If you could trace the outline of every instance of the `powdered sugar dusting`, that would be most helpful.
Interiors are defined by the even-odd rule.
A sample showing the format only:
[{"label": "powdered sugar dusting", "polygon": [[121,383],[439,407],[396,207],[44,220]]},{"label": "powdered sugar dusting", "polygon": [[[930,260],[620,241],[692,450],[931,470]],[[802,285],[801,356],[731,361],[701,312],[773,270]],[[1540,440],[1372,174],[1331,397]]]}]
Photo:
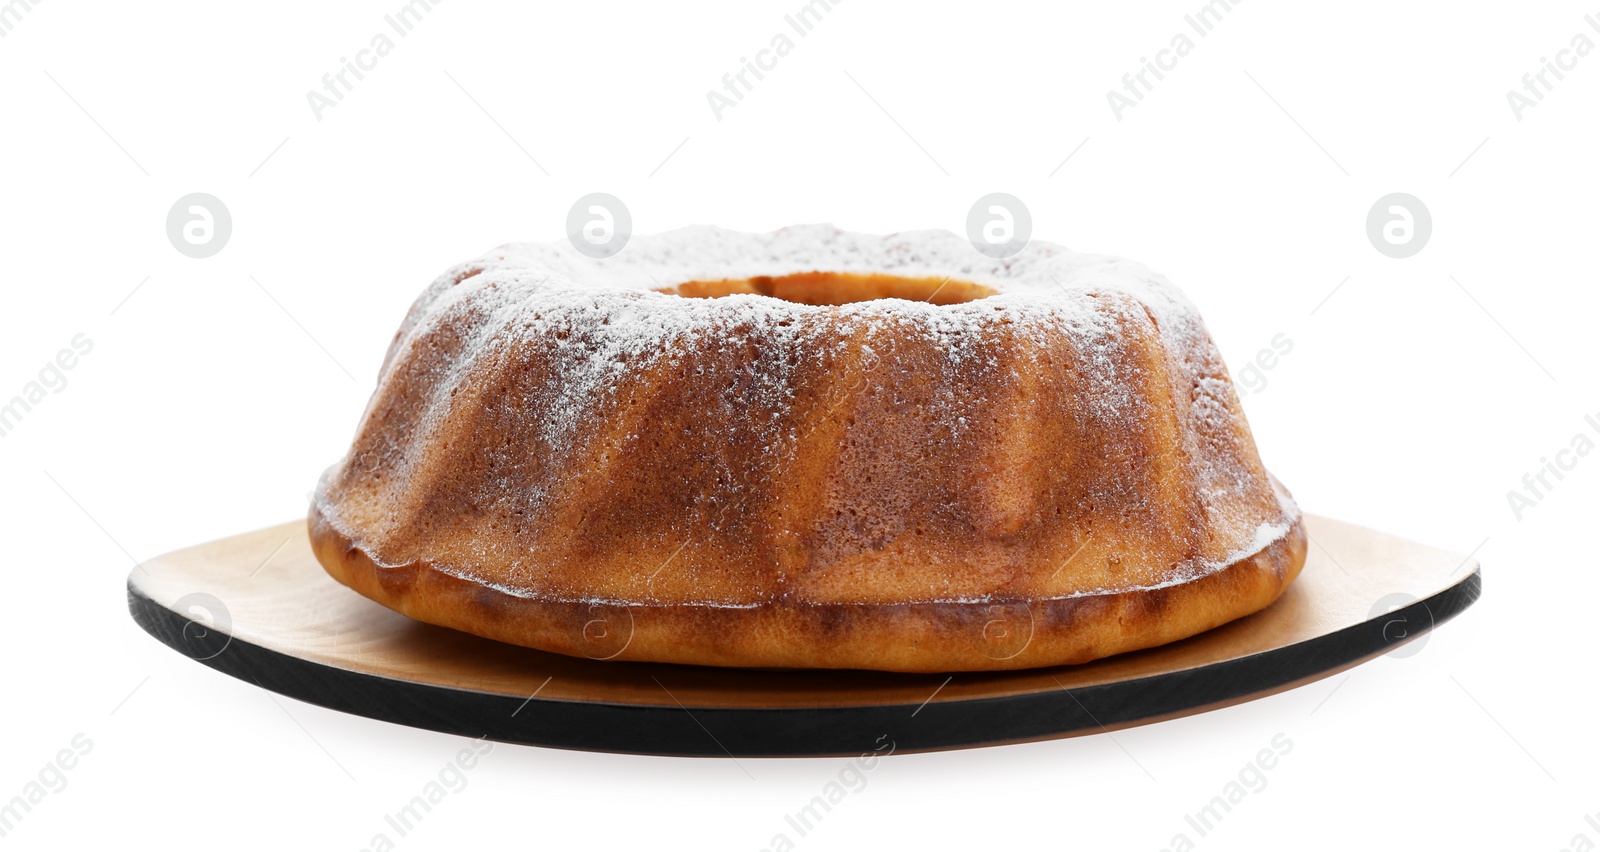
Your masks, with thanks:
[{"label": "powdered sugar dusting", "polygon": [[[992,341],[1001,332],[1037,342],[1038,352],[1070,346],[1071,361],[1091,390],[1075,401],[1085,419],[1103,424],[1154,416],[1136,387],[1125,335],[1130,324],[1153,328],[1168,359],[1179,416],[1219,437],[1234,434],[1238,400],[1195,308],[1165,278],[1124,259],[1075,253],[1038,240],[1010,259],[988,259],[957,234],[931,230],[876,237],[812,224],[757,235],[701,226],[631,239],[625,252],[605,260],[586,257],[565,242],[506,245],[444,273],[417,299],[392,344],[365,420],[368,429],[342,467],[328,471],[315,495],[321,514],[380,564],[401,565],[426,556],[436,569],[521,597],[627,605],[654,604],[649,594],[585,596],[555,593],[541,587],[542,555],[507,551],[494,540],[477,541],[452,563],[397,545],[415,514],[414,502],[437,499],[424,483],[429,449],[456,439],[470,405],[488,409],[473,416],[515,418],[520,410],[540,411],[526,440],[556,472],[571,458],[604,468],[617,444],[638,438],[625,413],[638,375],[716,369],[715,353],[760,342],[759,369],[717,379],[740,392],[711,402],[706,429],[721,424],[770,458],[792,455],[807,437],[781,420],[798,393],[795,372],[857,347],[871,361],[889,338],[932,342],[944,383],[928,414],[958,442],[987,403],[967,378],[1014,369],[995,359]],[[1199,557],[1168,567],[1161,582],[1076,590],[1062,598],[1156,589],[1196,579],[1268,547],[1288,532],[1299,510],[1282,494],[1284,512],[1263,520],[1234,509],[1263,477],[1253,449],[1189,447],[1208,523],[1222,530],[1222,541],[1241,542],[1223,558]],[[818,307],[750,293],[701,300],[658,291],[689,281],[777,277],[817,271],[954,279],[991,288],[997,295],[945,306],[897,298]],[[559,512],[576,481],[558,476],[514,484],[515,469],[495,467],[461,512],[484,517],[534,517]],[[728,466],[705,474],[723,485],[700,496],[703,527],[665,527],[660,544],[667,551],[698,536],[735,534],[753,472]],[[548,375],[534,400],[508,390],[486,403],[482,385],[535,361]],[[1136,509],[1143,497],[1110,480],[1089,484],[1090,498]],[[742,608],[760,605],[779,592],[770,589],[679,603]],[[993,595],[942,597],[932,588],[925,601],[988,601]],[[492,458],[505,461],[528,447],[510,447]],[[673,570],[694,571],[688,556]]]}]

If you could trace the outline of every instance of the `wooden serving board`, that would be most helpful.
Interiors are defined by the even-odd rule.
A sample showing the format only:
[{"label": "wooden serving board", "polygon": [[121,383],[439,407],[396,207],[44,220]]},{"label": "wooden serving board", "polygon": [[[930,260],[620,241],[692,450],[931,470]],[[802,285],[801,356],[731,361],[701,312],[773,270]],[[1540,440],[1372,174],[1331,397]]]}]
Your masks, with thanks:
[{"label": "wooden serving board", "polygon": [[1392,650],[1460,613],[1478,598],[1482,582],[1476,561],[1346,523],[1308,515],[1309,557],[1302,574],[1282,598],[1266,610],[1181,642],[1080,665],[997,673],[909,674],[857,671],[733,669],[581,659],[521,648],[418,622],[369,601],[331,579],[313,557],[304,520],[288,523],[166,554],[135,569],[127,582],[133,619],[161,642],[213,668],[290,697],[374,719],[496,741],[592,750],[706,756],[863,754],[893,742],[897,751],[920,751],[1055,738],[1122,728],[1227,706],[1317,680]]}]

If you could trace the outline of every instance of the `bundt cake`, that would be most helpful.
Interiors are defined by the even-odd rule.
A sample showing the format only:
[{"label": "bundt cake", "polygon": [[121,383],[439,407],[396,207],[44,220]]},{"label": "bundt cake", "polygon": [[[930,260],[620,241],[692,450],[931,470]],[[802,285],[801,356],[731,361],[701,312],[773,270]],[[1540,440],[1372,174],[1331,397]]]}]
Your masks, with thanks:
[{"label": "bundt cake", "polygon": [[1268,606],[1299,574],[1307,545],[1297,505],[1263,467],[1224,363],[1195,310],[1165,279],[1123,259],[1077,254],[1037,240],[1013,258],[988,259],[955,233],[932,231],[873,236],[808,225],[759,235],[702,227],[633,238],[618,256],[596,261],[564,243],[507,245],[442,274],[416,301],[393,340],[349,453],[321,477],[308,516],[315,553],[331,576],[371,599],[420,620],[511,643],[588,658],[756,667],[856,668],[919,672],[1009,669],[1075,663],[1185,638]]}]

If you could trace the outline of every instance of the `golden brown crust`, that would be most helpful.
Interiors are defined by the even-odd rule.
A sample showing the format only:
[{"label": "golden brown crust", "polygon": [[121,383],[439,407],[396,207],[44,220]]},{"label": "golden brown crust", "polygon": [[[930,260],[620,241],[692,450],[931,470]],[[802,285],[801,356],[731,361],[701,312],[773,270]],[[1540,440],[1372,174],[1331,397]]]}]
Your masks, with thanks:
[{"label": "golden brown crust", "polygon": [[1045,600],[1016,599],[969,603],[849,604],[782,601],[743,608],[686,604],[634,605],[546,601],[512,595],[439,570],[425,562],[382,568],[312,506],[308,520],[314,552],[331,576],[368,598],[421,621],[540,650],[599,659],[640,660],[723,666],[870,669],[912,672],[1005,670],[1076,663],[1180,640],[1260,610],[1277,599],[1299,573],[1306,555],[1306,534],[1298,517],[1287,534],[1256,553],[1196,579],[1156,589]]},{"label": "golden brown crust", "polygon": [[700,229],[631,241],[628,254],[603,267],[574,261],[562,247],[512,246],[441,277],[418,301],[396,338],[351,449],[319,482],[311,521],[319,555],[334,576],[367,596],[416,618],[523,645],[582,656],[740,666],[848,667],[916,671],[1006,669],[1076,662],[1180,639],[1267,606],[1298,572],[1304,548],[1293,503],[1262,466],[1225,365],[1195,311],[1158,276],[1115,259],[1076,258],[1045,243],[987,269],[953,233],[874,237],[816,228],[760,236]]}]

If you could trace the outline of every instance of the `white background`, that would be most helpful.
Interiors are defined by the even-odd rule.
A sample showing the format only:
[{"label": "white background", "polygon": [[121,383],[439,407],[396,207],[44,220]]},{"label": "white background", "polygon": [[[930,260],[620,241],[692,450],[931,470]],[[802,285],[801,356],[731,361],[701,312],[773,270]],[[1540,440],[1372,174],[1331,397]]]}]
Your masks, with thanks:
[{"label": "white background", "polygon": [[[778,33],[801,0],[690,4],[441,4],[319,122],[305,96],[384,27],[400,0],[334,3],[45,3],[22,13],[0,43],[0,400],[19,392],[80,332],[94,348],[0,443],[0,517],[5,525],[2,800],[18,793],[80,732],[94,748],[3,841],[25,848],[81,848],[151,837],[181,847],[362,849],[466,741],[306,706],[204,668],[149,639],[127,616],[123,582],[136,559],[300,516],[317,474],[344,451],[392,333],[413,297],[443,268],[508,240],[559,240],[569,205],[593,190],[623,198],[641,234],[702,222],[756,231],[816,220],[872,232],[962,225],[979,195],[1006,190],[1032,207],[1035,238],[1141,259],[1190,294],[1235,371],[1281,332],[1294,346],[1245,403],[1264,458],[1306,508],[1479,557],[1486,597],[1406,659],[1388,657],[1263,701],[1105,736],[888,759],[798,846],[866,849],[1012,845],[1163,849],[1182,831],[1201,848],[1382,845],[1566,849],[1600,809],[1593,730],[1595,549],[1600,453],[1585,458],[1519,521],[1508,493],[1600,416],[1595,245],[1600,56],[1586,56],[1519,122],[1504,94],[1589,27],[1593,4],[1554,2],[1489,11],[1452,4],[1241,4],[1119,122],[1105,96],[1180,31],[1201,0],[1073,7],[998,2],[944,7],[845,0],[719,122],[704,94]],[[400,846],[761,848],[843,767],[843,760],[689,760],[497,746]],[[180,256],[163,233],[168,207],[195,190],[218,195],[233,212],[232,241],[210,260]],[[1368,208],[1396,190],[1419,196],[1433,212],[1432,242],[1410,260],[1381,256],[1364,235]],[[1184,824],[1280,732],[1294,748],[1207,838]]]}]

